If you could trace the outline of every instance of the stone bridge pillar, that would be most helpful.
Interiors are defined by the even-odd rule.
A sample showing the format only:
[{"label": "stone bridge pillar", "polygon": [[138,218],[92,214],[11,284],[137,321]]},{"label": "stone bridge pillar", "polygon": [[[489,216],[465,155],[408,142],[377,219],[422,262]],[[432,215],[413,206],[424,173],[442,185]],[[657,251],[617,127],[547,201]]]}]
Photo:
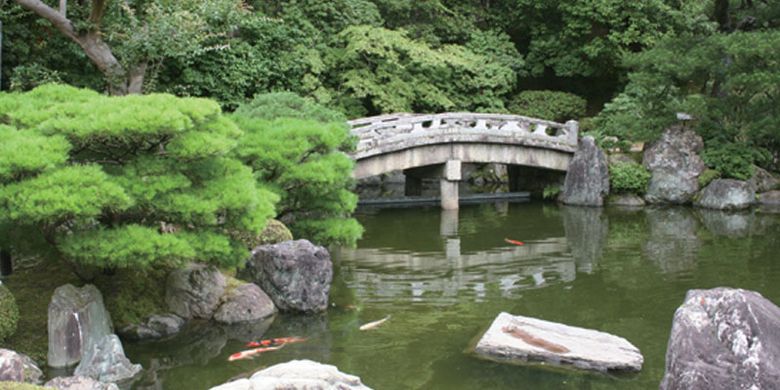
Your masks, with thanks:
[{"label": "stone bridge pillar", "polygon": [[440,186],[441,208],[447,210],[454,210],[459,208],[459,182],[461,179],[461,160],[450,160],[445,163],[443,175],[440,181]]}]

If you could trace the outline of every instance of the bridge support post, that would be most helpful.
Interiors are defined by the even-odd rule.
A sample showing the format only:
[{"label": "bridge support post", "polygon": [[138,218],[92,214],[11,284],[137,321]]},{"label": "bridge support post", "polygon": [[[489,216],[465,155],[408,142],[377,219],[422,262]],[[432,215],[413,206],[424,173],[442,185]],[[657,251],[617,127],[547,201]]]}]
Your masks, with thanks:
[{"label": "bridge support post", "polygon": [[444,169],[444,174],[440,180],[440,188],[441,208],[447,210],[454,210],[459,208],[459,196],[458,192],[459,188],[459,182],[461,179],[461,160],[450,160],[446,162]]}]

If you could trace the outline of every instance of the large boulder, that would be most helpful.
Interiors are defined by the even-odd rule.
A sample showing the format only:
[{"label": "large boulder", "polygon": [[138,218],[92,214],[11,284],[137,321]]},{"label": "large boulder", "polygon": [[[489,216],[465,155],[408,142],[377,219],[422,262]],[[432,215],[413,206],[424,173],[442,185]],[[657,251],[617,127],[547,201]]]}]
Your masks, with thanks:
[{"label": "large boulder", "polygon": [[101,382],[113,383],[127,381],[135,377],[142,369],[141,365],[131,363],[125,355],[123,348],[118,336],[112,334],[104,337],[95,345],[91,349],[87,350],[81,362],[76,368],[74,372],[74,376],[81,376],[93,378]]},{"label": "large boulder", "polygon": [[666,371],[660,389],[665,390],[684,389],[688,390],[773,389],[780,389],[780,308],[757,293],[740,289],[717,288],[709,290],[689,290],[684,302],[675,313],[666,355]]},{"label": "large boulder", "polygon": [[613,206],[624,207],[629,207],[634,208],[641,207],[645,206],[646,203],[643,198],[635,194],[616,194],[614,195],[610,195],[608,199],[608,204]]},{"label": "large boulder", "polygon": [[559,199],[564,204],[584,206],[603,206],[605,197],[609,194],[609,175],[607,158],[604,152],[597,146],[593,137],[587,136],[580,139],[579,146],[570,163],[565,177],[563,189]]},{"label": "large boulder", "polygon": [[82,359],[82,355],[104,337],[112,333],[111,317],[105,308],[102,296],[98,289],[92,285],[86,285],[80,289],[68,284],[56,288],[48,308],[48,365],[56,368],[70,366],[76,364]]},{"label": "large boulder", "polygon": [[36,384],[42,383],[43,372],[30,357],[12,350],[0,348],[0,381],[21,382]]},{"label": "large boulder", "polygon": [[664,132],[660,139],[655,142],[646,149],[643,156],[643,165],[652,173],[645,198],[650,203],[660,203],[683,204],[690,202],[699,189],[698,176],[705,170],[706,166],[698,154],[703,148],[703,140],[694,132],[679,126],[673,126]]},{"label": "large boulder", "polygon": [[758,193],[757,200],[758,203],[764,205],[776,206],[780,206],[780,190],[773,190],[775,191],[770,191],[759,194]]},{"label": "large boulder", "polygon": [[323,247],[314,245],[307,240],[298,240],[257,247],[243,269],[239,271],[238,276],[243,279],[252,281],[258,285],[268,294],[279,309],[285,311],[313,312],[326,310],[328,303],[328,296],[333,273],[331,260],[328,251]]},{"label": "large boulder", "polygon": [[287,389],[329,389],[352,390],[371,390],[362,383],[359,377],[340,372],[335,366],[323,364],[308,360],[294,360],[289,362],[275,365],[258,372],[248,379],[242,379],[214,387],[210,390],[264,390]]},{"label": "large boulder", "polygon": [[44,387],[50,387],[59,390],[119,390],[119,387],[113,383],[104,383],[88,377],[74,376],[68,377],[57,377],[45,383]]},{"label": "large boulder", "polygon": [[157,339],[170,336],[179,332],[185,324],[185,320],[174,314],[157,314],[149,316],[143,323],[135,324],[131,324],[124,327],[118,332],[124,339],[137,340]]},{"label": "large boulder", "polygon": [[699,193],[694,202],[695,206],[712,209],[725,210],[737,210],[749,208],[756,200],[755,188],[749,182],[730,179],[718,179],[713,181]]},{"label": "large boulder", "polygon": [[248,321],[255,321],[273,315],[276,309],[272,300],[260,287],[253,283],[245,283],[227,292],[222,299],[223,303],[219,306],[213,318],[218,322],[230,324]]},{"label": "large boulder", "polygon": [[643,357],[638,349],[624,338],[598,331],[551,322],[529,317],[516,316],[506,313],[500,313],[476,345],[475,351],[478,356],[494,361],[514,363],[541,362],[547,364],[604,372],[611,371],[639,371],[643,363]]},{"label": "large boulder", "polygon": [[774,176],[766,170],[759,167],[754,167],[755,172],[752,178],[748,182],[754,187],[755,191],[759,193],[771,191],[780,188],[780,180]]},{"label": "large boulder", "polygon": [[197,318],[202,319],[211,319],[220,302],[226,288],[226,279],[215,267],[202,264],[191,264],[184,268],[176,270],[169,274],[166,284],[165,300],[169,310],[180,317],[187,319]]}]

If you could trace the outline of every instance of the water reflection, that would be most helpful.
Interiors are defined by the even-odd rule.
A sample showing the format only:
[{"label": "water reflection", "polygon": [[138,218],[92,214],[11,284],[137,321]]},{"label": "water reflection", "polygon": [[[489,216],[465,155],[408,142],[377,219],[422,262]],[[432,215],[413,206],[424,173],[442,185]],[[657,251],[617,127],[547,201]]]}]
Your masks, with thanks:
[{"label": "water reflection", "polygon": [[648,233],[647,240],[644,246],[644,253],[647,258],[658,266],[662,272],[669,275],[682,277],[688,275],[696,266],[696,260],[701,244],[697,231],[698,224],[690,209],[677,207],[677,208],[650,209],[646,210]]},{"label": "water reflection", "polygon": [[[456,210],[442,210],[439,215],[439,239],[440,247],[439,251],[413,250],[405,249],[401,242],[393,246],[372,246],[370,239],[361,243],[360,248],[340,251],[341,264],[345,272],[348,287],[355,290],[357,295],[374,302],[395,302],[399,300],[443,304],[456,302],[460,295],[472,296],[476,301],[484,300],[491,292],[509,298],[521,290],[575,280],[577,266],[569,248],[568,232],[584,237],[590,222],[580,220],[591,214],[572,212],[568,220],[572,225],[564,235],[529,237],[524,246],[511,245],[503,241],[503,237],[490,237],[493,244],[486,247],[485,242],[477,243],[478,248],[465,248],[460,224],[465,221],[466,231],[479,232],[484,228],[488,230],[496,218],[506,218],[510,216],[508,204],[496,204],[488,214],[488,219],[483,213],[462,215]],[[409,228],[416,230],[420,235],[427,236],[420,225]],[[582,263],[595,263],[591,255]]]},{"label": "water reflection", "polygon": [[609,228],[609,224],[603,208],[599,208],[568,206],[562,206],[563,221],[566,237],[579,272],[592,273],[602,255],[602,251],[606,240]]},{"label": "water reflection", "polygon": [[712,233],[716,235],[731,237],[744,237],[750,234],[752,224],[754,215],[749,212],[731,212],[716,210],[698,209],[696,212],[704,226]]}]

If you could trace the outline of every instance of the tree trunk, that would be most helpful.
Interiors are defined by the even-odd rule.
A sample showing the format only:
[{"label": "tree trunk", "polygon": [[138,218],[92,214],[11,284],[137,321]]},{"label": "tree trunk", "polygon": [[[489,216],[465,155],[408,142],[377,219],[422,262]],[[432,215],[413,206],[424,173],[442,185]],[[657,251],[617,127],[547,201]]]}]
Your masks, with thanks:
[{"label": "tree trunk", "polygon": [[10,252],[0,247],[0,275],[4,276],[9,275],[13,272],[13,264],[12,257]]},{"label": "tree trunk", "polygon": [[[141,93],[146,64],[140,65],[128,71],[115,57],[109,45],[103,40],[99,31],[95,29],[85,33],[79,33],[74,29],[71,21],[63,14],[39,0],[15,0],[18,4],[52,23],[59,31],[79,45],[88,57],[99,69],[108,83],[108,92],[112,95],[125,95],[129,93]],[[105,1],[94,1],[90,21],[98,27],[105,11]]]}]

